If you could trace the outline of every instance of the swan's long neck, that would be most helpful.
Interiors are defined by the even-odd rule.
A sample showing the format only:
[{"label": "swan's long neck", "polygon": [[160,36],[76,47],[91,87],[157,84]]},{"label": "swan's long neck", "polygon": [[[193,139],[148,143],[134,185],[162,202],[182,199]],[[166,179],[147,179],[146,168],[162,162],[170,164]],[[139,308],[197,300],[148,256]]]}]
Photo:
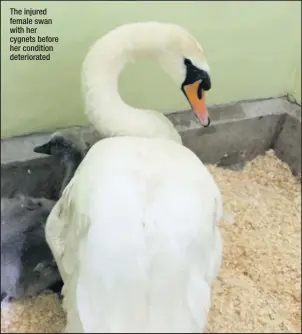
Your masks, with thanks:
[{"label": "swan's long neck", "polygon": [[157,23],[144,24],[142,25],[138,23],[120,27],[112,31],[100,39],[91,47],[83,65],[83,84],[86,112],[90,121],[103,137],[118,136],[158,137],[171,139],[181,143],[180,137],[173,125],[165,116],[158,112],[134,108],[126,104],[122,99],[118,91],[118,79],[120,73],[127,63],[134,60],[138,57],[146,55],[156,57],[165,51],[166,45],[166,41],[169,36],[169,29],[166,31],[159,29],[160,34],[155,34],[154,29]]}]

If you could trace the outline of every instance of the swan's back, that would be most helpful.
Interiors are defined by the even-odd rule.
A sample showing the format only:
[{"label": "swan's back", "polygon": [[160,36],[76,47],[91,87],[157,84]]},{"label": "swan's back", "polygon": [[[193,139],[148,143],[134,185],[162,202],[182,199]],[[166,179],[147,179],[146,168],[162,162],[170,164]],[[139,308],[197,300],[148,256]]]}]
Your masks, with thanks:
[{"label": "swan's back", "polygon": [[[195,155],[184,147],[168,140],[123,137],[106,139],[94,145],[83,161],[74,178],[67,188],[58,206],[57,213],[61,219],[70,220],[62,238],[66,240],[66,245],[62,260],[64,270],[67,274],[65,282],[65,307],[69,310],[70,322],[66,331],[80,331],[79,327],[71,328],[72,317],[79,316],[83,332],[200,332],[204,328],[210,303],[210,286],[220,265],[221,253],[220,237],[216,224],[222,213],[222,205],[219,191],[211,175]],[[50,219],[48,225],[55,219]]]}]

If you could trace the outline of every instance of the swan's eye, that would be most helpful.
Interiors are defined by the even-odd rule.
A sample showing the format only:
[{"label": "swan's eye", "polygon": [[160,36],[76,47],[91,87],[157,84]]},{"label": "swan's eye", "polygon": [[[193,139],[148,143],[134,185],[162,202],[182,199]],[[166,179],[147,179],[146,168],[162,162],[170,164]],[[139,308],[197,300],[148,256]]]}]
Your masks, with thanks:
[{"label": "swan's eye", "polygon": [[184,64],[187,66],[193,65],[192,64],[192,63],[189,59],[185,58],[184,60]]}]

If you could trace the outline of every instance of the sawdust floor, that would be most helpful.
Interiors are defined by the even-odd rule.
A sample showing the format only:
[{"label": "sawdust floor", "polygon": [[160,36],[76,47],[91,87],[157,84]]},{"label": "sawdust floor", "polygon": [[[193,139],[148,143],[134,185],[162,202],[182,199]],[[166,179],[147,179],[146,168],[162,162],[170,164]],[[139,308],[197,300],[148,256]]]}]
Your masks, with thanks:
[{"label": "sawdust floor", "polygon": [[[208,329],[209,333],[233,333],[237,332],[264,333],[301,333],[301,220],[300,216],[301,208],[301,183],[291,175],[288,167],[277,159],[271,151],[263,157],[259,157],[248,164],[243,171],[237,172],[209,166],[224,195],[225,208],[228,213],[221,225],[221,230],[224,243],[224,255],[223,264],[218,278],[214,285],[212,309],[209,316]],[[58,333],[64,326],[64,316],[58,300],[54,294],[49,295],[42,295],[37,298],[14,303],[9,307],[1,308],[1,333]]]}]

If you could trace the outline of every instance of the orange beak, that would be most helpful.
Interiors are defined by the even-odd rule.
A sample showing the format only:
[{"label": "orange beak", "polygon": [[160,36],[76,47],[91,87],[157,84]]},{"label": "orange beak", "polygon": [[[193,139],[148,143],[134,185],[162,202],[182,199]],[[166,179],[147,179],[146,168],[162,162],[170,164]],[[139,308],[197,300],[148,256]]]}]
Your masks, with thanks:
[{"label": "orange beak", "polygon": [[210,120],[208,111],[206,106],[205,99],[205,92],[202,88],[201,93],[201,99],[199,99],[198,94],[198,89],[201,82],[201,80],[199,80],[183,87],[185,94],[193,110],[203,126],[206,127],[210,125]]}]

